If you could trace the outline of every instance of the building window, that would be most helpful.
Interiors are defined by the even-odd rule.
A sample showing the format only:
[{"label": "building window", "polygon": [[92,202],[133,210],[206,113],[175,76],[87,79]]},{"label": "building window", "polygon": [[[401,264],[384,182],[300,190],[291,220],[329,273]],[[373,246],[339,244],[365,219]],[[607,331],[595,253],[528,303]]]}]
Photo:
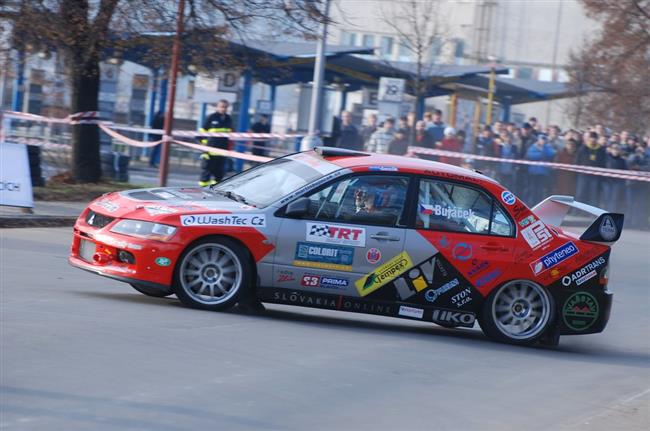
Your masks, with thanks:
[{"label": "building window", "polygon": [[350,33],[342,30],[341,35],[341,44],[344,45],[352,46],[356,45],[356,33]]},{"label": "building window", "polygon": [[465,45],[465,41],[462,39],[454,39],[455,49],[454,53],[454,57],[457,59],[462,59],[464,55]]},{"label": "building window", "polygon": [[543,68],[539,70],[538,75],[538,80],[543,81],[553,81],[553,70],[548,68]]},{"label": "building window", "polygon": [[374,35],[363,34],[363,46],[367,48],[374,48]]},{"label": "building window", "polygon": [[517,78],[522,79],[532,79],[533,73],[533,69],[530,67],[522,67],[518,69],[517,74]]},{"label": "building window", "polygon": [[384,58],[390,59],[392,56],[394,40],[393,37],[385,36],[384,35],[381,39],[381,43],[380,48],[381,56]]},{"label": "building window", "polygon": [[194,98],[195,90],[195,81],[191,80],[189,82],[188,80],[187,93],[187,97],[188,99],[192,99]]},{"label": "building window", "polygon": [[403,42],[399,44],[398,53],[398,60],[401,61],[407,62],[411,61],[412,56],[412,52],[407,43]]},{"label": "building window", "polygon": [[434,63],[438,62],[439,57],[442,51],[443,42],[441,38],[439,37],[435,37],[431,45],[431,62]]}]

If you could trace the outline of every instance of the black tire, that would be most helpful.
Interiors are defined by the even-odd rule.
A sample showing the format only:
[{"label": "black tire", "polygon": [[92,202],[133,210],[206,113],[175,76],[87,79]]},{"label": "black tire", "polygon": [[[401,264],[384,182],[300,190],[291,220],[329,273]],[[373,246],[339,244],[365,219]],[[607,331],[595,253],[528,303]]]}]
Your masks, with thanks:
[{"label": "black tire", "polygon": [[[479,323],[484,333],[494,340],[506,343],[520,345],[528,345],[533,344],[543,337],[548,330],[555,322],[555,306],[553,298],[544,287],[529,280],[512,280],[496,288],[488,297],[484,303],[479,318]],[[512,325],[522,321],[521,330],[516,330],[521,325]]]},{"label": "black tire", "polygon": [[146,286],[132,283],[129,284],[137,291],[147,296],[155,297],[160,298],[166,297],[174,294],[174,293],[171,287],[165,289]]},{"label": "black tire", "polygon": [[194,308],[215,311],[223,311],[231,308],[239,302],[249,302],[252,297],[255,277],[255,270],[250,254],[247,249],[234,240],[223,237],[207,237],[191,244],[181,255],[175,267],[173,289],[177,296],[184,305]]}]

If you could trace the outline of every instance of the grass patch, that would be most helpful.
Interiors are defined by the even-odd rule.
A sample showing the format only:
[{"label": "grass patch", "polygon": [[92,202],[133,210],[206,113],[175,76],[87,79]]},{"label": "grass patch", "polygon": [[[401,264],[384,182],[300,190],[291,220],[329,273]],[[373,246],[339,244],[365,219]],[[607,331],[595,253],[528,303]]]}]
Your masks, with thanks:
[{"label": "grass patch", "polygon": [[86,202],[94,199],[106,193],[136,188],[151,187],[151,186],[112,181],[102,181],[98,183],[90,183],[80,184],[70,183],[69,178],[61,177],[52,177],[47,183],[46,187],[34,187],[33,190],[34,199],[41,201],[61,201],[70,202],[81,201]]}]

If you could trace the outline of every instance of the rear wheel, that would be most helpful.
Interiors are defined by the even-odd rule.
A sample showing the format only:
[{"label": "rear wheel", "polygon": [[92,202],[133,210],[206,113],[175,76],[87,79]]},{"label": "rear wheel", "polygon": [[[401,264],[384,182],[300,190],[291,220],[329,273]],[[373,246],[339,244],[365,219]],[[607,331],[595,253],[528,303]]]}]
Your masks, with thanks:
[{"label": "rear wheel", "polygon": [[218,237],[203,239],[193,244],[184,251],[175,270],[174,291],[183,304],[195,308],[218,311],[229,309],[239,301],[247,298],[250,292],[254,275],[253,267],[246,249],[233,240]]},{"label": "rear wheel", "polygon": [[172,287],[164,288],[156,288],[142,285],[133,283],[129,283],[134,289],[143,294],[148,296],[161,298],[169,296],[174,293]]},{"label": "rear wheel", "polygon": [[553,320],[554,312],[554,302],[546,289],[538,284],[528,280],[514,280],[504,284],[489,295],[483,306],[479,322],[485,334],[496,340],[513,344],[532,344],[542,337]]}]

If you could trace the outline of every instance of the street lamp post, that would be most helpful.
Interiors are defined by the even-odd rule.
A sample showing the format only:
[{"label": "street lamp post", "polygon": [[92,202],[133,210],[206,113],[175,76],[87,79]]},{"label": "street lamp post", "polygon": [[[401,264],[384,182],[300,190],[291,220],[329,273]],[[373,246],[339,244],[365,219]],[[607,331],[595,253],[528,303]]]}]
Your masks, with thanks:
[{"label": "street lamp post", "polygon": [[309,122],[308,131],[308,135],[301,144],[302,150],[306,150],[314,147],[318,140],[316,133],[321,130],[322,97],[325,66],[325,56],[329,14],[330,0],[325,0],[324,13],[324,21],[321,27],[321,36],[318,42],[314,70]]},{"label": "street lamp post", "polygon": [[176,90],[176,86],[181,45],[181,37],[183,32],[185,0],[179,0],[177,19],[177,28],[173,44],[171,67],[169,73],[168,99],[164,122],[164,130],[159,175],[159,183],[161,187],[166,186],[167,180],[169,157],[169,149],[171,137]]}]

